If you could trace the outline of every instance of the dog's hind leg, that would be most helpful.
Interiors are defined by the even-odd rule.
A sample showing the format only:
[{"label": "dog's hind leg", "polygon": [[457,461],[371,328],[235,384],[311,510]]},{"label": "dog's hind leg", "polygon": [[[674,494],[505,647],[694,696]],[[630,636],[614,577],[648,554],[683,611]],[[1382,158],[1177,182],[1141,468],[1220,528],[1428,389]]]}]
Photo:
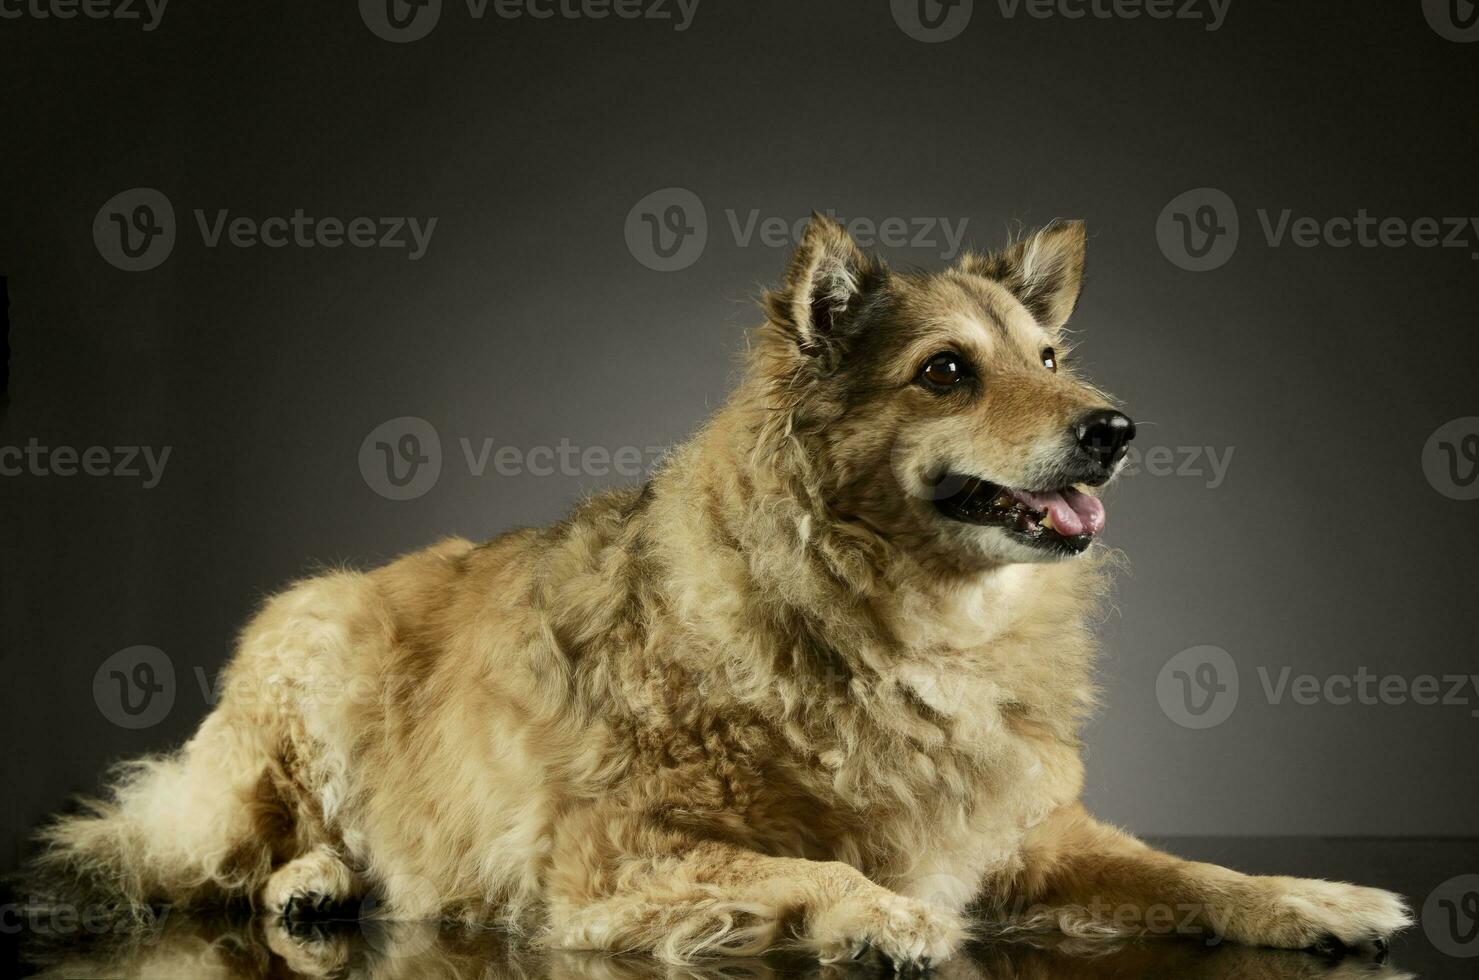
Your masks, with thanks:
[{"label": "dog's hind leg", "polygon": [[268,848],[252,844],[258,835],[259,791],[267,759],[256,733],[244,730],[219,710],[207,718],[195,736],[175,753],[134,760],[119,767],[106,799],[84,801],[82,813],[60,817],[40,832],[41,853],[30,867],[31,887],[39,894],[147,915],[150,904],[206,902],[245,892],[269,866]]},{"label": "dog's hind leg", "polygon": [[387,642],[381,600],[365,575],[336,573],[306,581],[273,598],[243,633],[237,654],[228,668],[218,704],[191,739],[176,752],[125,764],[104,799],[86,803],[85,813],[60,818],[41,832],[42,851],[30,869],[40,894],[125,908],[143,916],[154,903],[187,904],[236,899],[256,900],[276,868],[341,839],[342,811],[352,794],[348,784],[353,733],[366,727],[365,715],[376,710],[374,677]]},{"label": "dog's hind leg", "polygon": [[547,942],[557,948],[652,952],[665,961],[682,964],[704,956],[752,956],[780,944],[811,950],[823,963],[855,959],[874,949],[900,969],[924,967],[948,957],[966,936],[961,919],[951,911],[888,891],[848,864],[769,856],[724,843],[703,842],[682,848],[681,856],[649,858],[621,857],[601,869],[558,861]]}]

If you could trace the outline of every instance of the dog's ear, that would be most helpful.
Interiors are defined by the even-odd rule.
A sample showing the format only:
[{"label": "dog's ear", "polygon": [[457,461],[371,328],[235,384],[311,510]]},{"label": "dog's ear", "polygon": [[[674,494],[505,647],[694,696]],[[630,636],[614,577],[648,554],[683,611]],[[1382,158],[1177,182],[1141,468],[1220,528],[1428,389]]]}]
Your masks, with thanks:
[{"label": "dog's ear", "polygon": [[818,355],[835,348],[846,339],[855,325],[863,301],[881,284],[888,272],[882,261],[864,254],[843,227],[829,217],[813,212],[789,265],[783,284],[778,288],[765,292],[761,303],[771,321],[789,330],[804,353]]},{"label": "dog's ear", "polygon": [[971,255],[962,260],[961,269],[998,281],[1009,289],[1047,331],[1056,332],[1066,323],[1074,309],[1081,290],[1085,265],[1086,233],[1083,221],[1056,221],[999,252],[983,256]]}]

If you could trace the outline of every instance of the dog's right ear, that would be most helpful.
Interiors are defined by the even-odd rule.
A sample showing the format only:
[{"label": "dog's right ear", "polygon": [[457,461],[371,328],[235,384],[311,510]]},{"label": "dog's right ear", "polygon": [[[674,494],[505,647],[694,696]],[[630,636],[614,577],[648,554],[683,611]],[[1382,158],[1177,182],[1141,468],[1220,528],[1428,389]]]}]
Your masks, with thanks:
[{"label": "dog's right ear", "polygon": [[801,352],[816,356],[835,350],[846,340],[856,321],[862,301],[881,284],[888,272],[882,261],[865,255],[842,226],[829,217],[813,212],[789,265],[782,287],[764,293],[762,304],[771,321],[791,332]]}]

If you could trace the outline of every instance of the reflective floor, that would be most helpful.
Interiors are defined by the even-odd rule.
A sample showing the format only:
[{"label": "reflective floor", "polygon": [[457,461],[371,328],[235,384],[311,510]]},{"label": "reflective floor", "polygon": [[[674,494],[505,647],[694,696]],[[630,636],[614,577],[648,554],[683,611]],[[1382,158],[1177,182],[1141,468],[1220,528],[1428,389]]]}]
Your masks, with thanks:
[{"label": "reflective floor", "polygon": [[[31,913],[19,902],[5,905],[0,930],[5,946],[0,975],[99,980],[106,978],[349,978],[451,980],[637,980],[641,978],[768,980],[794,976],[873,976],[881,969],[870,961],[829,969],[789,956],[715,962],[701,967],[669,968],[644,957],[534,951],[499,934],[421,924],[338,921],[293,932],[269,921],[165,914],[155,929],[126,931],[79,915]],[[1089,942],[1045,935],[1014,943],[977,943],[935,970],[936,977],[966,980],[1077,978],[1181,978],[1185,980],[1311,978],[1479,977],[1479,841],[1422,841],[1228,838],[1160,842],[1187,857],[1215,861],[1253,872],[1316,875],[1395,889],[1408,896],[1421,922],[1396,940],[1385,963],[1353,955],[1338,959],[1306,953],[1251,949],[1168,933],[1131,942]]]}]

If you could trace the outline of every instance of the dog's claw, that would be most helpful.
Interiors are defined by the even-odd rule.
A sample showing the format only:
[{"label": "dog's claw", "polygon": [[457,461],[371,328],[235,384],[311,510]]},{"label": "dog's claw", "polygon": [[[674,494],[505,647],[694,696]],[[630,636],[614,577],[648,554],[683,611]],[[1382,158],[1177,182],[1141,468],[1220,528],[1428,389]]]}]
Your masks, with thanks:
[{"label": "dog's claw", "polygon": [[902,977],[919,977],[931,971],[932,963],[928,956],[915,959],[893,958],[891,962],[895,975]]},{"label": "dog's claw", "polygon": [[1379,936],[1360,940],[1354,943],[1349,943],[1332,934],[1327,934],[1314,941],[1307,949],[1311,953],[1332,959],[1342,959],[1349,955],[1368,956],[1377,963],[1385,962],[1389,953],[1389,943],[1387,939]]},{"label": "dog's claw", "polygon": [[1338,958],[1344,955],[1347,947],[1334,934],[1325,934],[1313,941],[1307,949],[1314,954],[1329,958]]},{"label": "dog's claw", "polygon": [[290,923],[303,923],[321,919],[332,909],[329,896],[322,893],[313,894],[295,894],[289,897],[281,912],[281,918]]}]

